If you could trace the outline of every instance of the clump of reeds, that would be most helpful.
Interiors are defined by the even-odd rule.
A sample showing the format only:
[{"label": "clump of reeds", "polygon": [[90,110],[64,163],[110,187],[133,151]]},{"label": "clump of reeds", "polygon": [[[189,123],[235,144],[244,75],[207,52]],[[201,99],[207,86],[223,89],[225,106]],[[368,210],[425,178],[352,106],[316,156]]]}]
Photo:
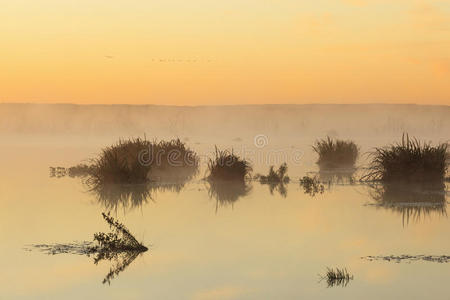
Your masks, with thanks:
[{"label": "clump of reeds", "polygon": [[233,151],[223,150],[219,150],[216,146],[215,151],[215,157],[209,160],[208,164],[208,168],[209,172],[208,180],[218,181],[243,181],[251,174],[252,168],[249,162],[244,159],[242,159],[233,153]]},{"label": "clump of reeds", "polygon": [[305,176],[304,177],[300,179],[300,184],[303,188],[305,193],[314,196],[319,193],[321,194],[324,193],[325,188],[324,186],[317,177],[313,177]]},{"label": "clump of reeds", "polygon": [[315,145],[311,148],[320,156],[317,162],[320,168],[345,168],[354,167],[359,154],[359,149],[357,145],[352,141],[348,141],[337,139],[333,139],[327,136],[327,138],[316,141]]},{"label": "clump of reeds", "polygon": [[394,144],[388,147],[380,148],[376,148],[374,153],[372,154],[373,158],[369,169],[369,173],[363,176],[362,180],[375,181],[380,181],[384,183],[393,183],[404,182],[408,183],[419,182],[444,182],[447,169],[447,162],[449,155],[447,151],[448,143],[443,143],[433,146],[429,143],[421,142],[415,138],[411,138],[404,134],[401,143]]},{"label": "clump of reeds", "polygon": [[104,148],[100,156],[93,160],[93,170],[88,181],[91,185],[104,184],[129,184],[143,183],[155,178],[155,173],[159,179],[166,172],[172,175],[174,170],[183,169],[187,170],[185,176],[192,176],[197,172],[199,159],[196,153],[191,150],[179,139],[168,141],[152,142],[145,139],[135,138],[136,139],[121,140],[112,146]]},{"label": "clump of reeds", "polygon": [[353,275],[352,275],[348,272],[346,268],[339,269],[339,268],[334,269],[332,268],[328,268],[327,266],[327,270],[325,274],[326,275],[321,276],[321,280],[326,279],[328,286],[329,287],[340,286],[344,287],[347,286],[351,279],[352,281],[353,279]]}]

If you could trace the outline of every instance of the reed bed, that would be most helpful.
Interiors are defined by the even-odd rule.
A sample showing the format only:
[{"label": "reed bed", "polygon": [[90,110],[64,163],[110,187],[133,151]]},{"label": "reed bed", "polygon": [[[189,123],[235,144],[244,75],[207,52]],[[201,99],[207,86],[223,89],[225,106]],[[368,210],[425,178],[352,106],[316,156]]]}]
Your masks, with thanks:
[{"label": "reed bed", "polygon": [[347,141],[338,139],[334,139],[328,136],[327,138],[316,141],[312,148],[319,156],[317,163],[320,168],[330,169],[339,168],[345,168],[354,167],[359,154],[359,147],[352,141]]}]

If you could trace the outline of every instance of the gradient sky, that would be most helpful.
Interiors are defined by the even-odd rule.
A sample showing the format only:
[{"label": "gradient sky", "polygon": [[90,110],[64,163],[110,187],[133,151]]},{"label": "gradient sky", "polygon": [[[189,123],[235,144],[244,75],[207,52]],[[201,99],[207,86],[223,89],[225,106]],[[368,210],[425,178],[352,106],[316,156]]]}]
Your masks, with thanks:
[{"label": "gradient sky", "polygon": [[275,103],[357,103],[378,102],[391,103],[450,104],[450,1],[392,0],[190,0],[139,1],[135,0],[0,0],[0,102],[137,103],[171,104],[180,105]]}]

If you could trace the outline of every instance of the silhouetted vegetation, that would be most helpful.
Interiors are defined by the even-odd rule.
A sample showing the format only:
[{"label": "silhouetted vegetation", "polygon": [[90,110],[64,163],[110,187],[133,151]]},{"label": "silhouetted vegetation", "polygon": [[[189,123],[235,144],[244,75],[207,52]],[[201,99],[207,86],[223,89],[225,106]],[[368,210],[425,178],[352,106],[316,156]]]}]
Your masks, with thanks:
[{"label": "silhouetted vegetation", "polygon": [[304,176],[304,177],[300,179],[300,184],[303,188],[305,193],[310,195],[313,197],[318,193],[322,194],[324,191],[324,185],[315,177]]},{"label": "silhouetted vegetation", "polygon": [[312,149],[320,156],[317,162],[320,168],[345,168],[354,167],[359,153],[359,149],[357,145],[352,141],[345,141],[328,137],[325,139],[317,140]]},{"label": "silhouetted vegetation", "polygon": [[215,151],[215,157],[209,160],[208,164],[208,168],[209,172],[208,180],[229,181],[244,181],[250,174],[252,170],[251,166],[249,162],[245,160],[240,158],[231,151],[223,150],[219,150],[216,146]]},{"label": "silhouetted vegetation", "polygon": [[82,242],[63,244],[44,244],[30,245],[34,248],[51,255],[67,253],[72,254],[85,255],[89,256],[93,255],[94,263],[97,264],[102,260],[115,261],[113,266],[105,277],[102,283],[108,283],[121,272],[125,270],[134,260],[139,255],[149,249],[137,240],[124,225],[116,220],[109,214],[102,213],[102,216],[109,225],[112,231],[108,233],[99,232],[94,234],[94,241],[90,242],[86,241]]},{"label": "silhouetted vegetation", "polygon": [[433,214],[440,216],[447,216],[444,184],[392,184],[384,183],[386,184],[371,185],[370,196],[376,201],[374,206],[378,208],[388,209],[401,215],[403,225],[407,225],[410,221],[419,222],[424,218]]},{"label": "silhouetted vegetation", "polygon": [[275,172],[274,166],[270,166],[269,173],[268,175],[264,175],[258,174],[255,175],[254,179],[259,180],[259,183],[269,185],[269,189],[271,194],[276,190],[284,197],[288,196],[287,195],[287,190],[285,184],[289,183],[290,179],[289,176],[286,175],[288,168],[286,163],[283,163]]},{"label": "silhouetted vegetation", "polygon": [[121,140],[114,145],[103,149],[101,155],[93,161],[93,171],[88,181],[90,185],[107,184],[136,184],[143,183],[154,180],[159,180],[166,175],[170,177],[180,172],[183,167],[183,177],[192,177],[197,173],[199,160],[196,153],[186,147],[186,145],[178,139],[169,141],[151,142],[145,139],[137,138],[135,139]]},{"label": "silhouetted vegetation", "polygon": [[330,287],[339,286],[343,287],[347,286],[351,279],[352,281],[353,279],[353,275],[352,275],[348,272],[346,268],[341,269],[337,268],[335,269],[331,268],[327,268],[325,275],[321,276],[321,280],[327,279],[326,280],[329,288]]},{"label": "silhouetted vegetation", "polygon": [[363,177],[362,180],[373,181],[380,181],[386,183],[411,182],[434,182],[438,183],[444,181],[447,169],[447,161],[449,157],[447,150],[448,145],[444,143],[433,146],[424,142],[422,143],[418,140],[407,135],[403,135],[401,143],[394,144],[388,147],[380,148],[376,148],[373,154],[373,159],[370,166],[370,172]]}]

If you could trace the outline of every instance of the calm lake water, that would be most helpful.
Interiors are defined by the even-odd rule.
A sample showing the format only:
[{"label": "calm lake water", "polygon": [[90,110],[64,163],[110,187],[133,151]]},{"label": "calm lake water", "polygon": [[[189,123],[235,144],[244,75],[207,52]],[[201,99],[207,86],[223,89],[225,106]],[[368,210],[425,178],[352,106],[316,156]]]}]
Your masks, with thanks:
[{"label": "calm lake water", "polygon": [[[146,203],[134,208],[118,206],[112,215],[121,221],[150,249],[138,257],[109,284],[102,284],[103,279],[114,265],[114,261],[103,261],[96,265],[92,257],[68,254],[48,255],[38,251],[25,251],[26,245],[48,243],[69,243],[75,241],[91,241],[95,232],[109,230],[101,215],[105,209],[77,178],[49,178],[49,166],[70,166],[95,155],[106,141],[89,142],[83,143],[14,143],[0,147],[0,230],[1,244],[0,299],[262,299],[449,299],[450,264],[424,261],[401,262],[371,261],[360,258],[371,255],[450,255],[450,221],[444,212],[449,198],[446,194],[444,210],[434,210],[406,221],[401,211],[373,205],[369,187],[360,184],[327,186],[325,192],[312,197],[304,192],[297,179],[307,172],[317,170],[309,141],[283,147],[287,151],[302,149],[302,159],[296,166],[291,162],[289,171],[292,181],[288,184],[286,198],[276,191],[271,194],[268,186],[253,182],[251,192],[232,203],[218,203],[208,192],[208,185],[201,180],[203,172],[179,191],[159,191]],[[318,277],[325,272],[327,267],[346,267],[355,277],[346,287],[330,287]],[[193,148],[204,153],[214,144],[191,142]],[[255,164],[255,171],[267,172],[268,166],[260,161]],[[366,149],[381,143],[367,140],[362,143]],[[238,147],[230,142],[228,146]]]}]

